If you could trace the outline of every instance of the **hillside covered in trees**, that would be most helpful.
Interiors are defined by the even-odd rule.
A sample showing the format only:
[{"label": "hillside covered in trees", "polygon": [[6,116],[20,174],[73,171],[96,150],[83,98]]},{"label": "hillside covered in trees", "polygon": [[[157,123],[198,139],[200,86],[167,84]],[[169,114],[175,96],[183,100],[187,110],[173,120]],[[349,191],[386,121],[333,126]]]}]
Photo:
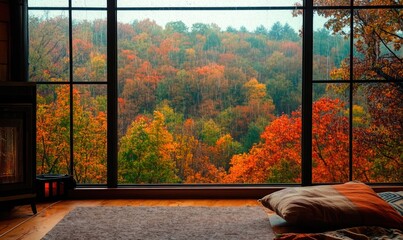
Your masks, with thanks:
[{"label": "hillside covered in trees", "polygon": [[[118,24],[118,89],[119,183],[286,183],[301,182],[301,111],[302,47],[301,35],[287,24],[275,23],[269,28],[260,25],[253,31],[232,28],[222,29],[216,25],[200,23],[189,26],[179,21],[160,26],[150,19]],[[69,65],[68,20],[63,17],[48,17],[31,16],[29,20],[30,32],[30,81],[48,83],[38,85],[37,148],[37,173],[70,173],[81,183],[106,183],[106,178],[107,115],[106,74],[106,20],[73,21],[72,48],[73,62],[71,71]],[[361,95],[353,105],[354,138],[353,179],[368,182],[401,180],[402,131],[395,133],[402,121],[401,104],[395,99],[403,93],[392,84],[379,90],[374,84],[365,88],[357,88],[354,94]],[[314,85],[313,124],[313,181],[318,182],[344,182],[348,180],[349,168],[349,117],[348,88],[342,84],[328,84]],[[324,28],[314,32],[314,80],[342,79],[350,49],[349,40]],[[70,109],[73,115],[73,154],[70,153]],[[74,158],[74,173],[69,172],[71,154]],[[71,78],[76,83],[72,90],[66,83]],[[382,100],[368,101],[380,97]]]}]

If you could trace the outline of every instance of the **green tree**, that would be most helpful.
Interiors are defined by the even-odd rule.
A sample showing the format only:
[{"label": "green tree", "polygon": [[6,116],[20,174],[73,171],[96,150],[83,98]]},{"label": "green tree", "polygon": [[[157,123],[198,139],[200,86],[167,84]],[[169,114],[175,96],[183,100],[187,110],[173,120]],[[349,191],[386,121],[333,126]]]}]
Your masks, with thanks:
[{"label": "green tree", "polygon": [[221,130],[219,125],[217,125],[213,119],[210,119],[206,121],[202,121],[202,125],[200,133],[200,139],[205,143],[211,146],[213,146],[219,138],[221,135]]},{"label": "green tree", "polygon": [[175,163],[172,156],[174,150],[173,137],[166,129],[164,116],[159,112],[155,111],[153,121],[143,117],[138,117],[130,126],[125,136],[121,138],[119,154],[119,181],[122,183],[174,183],[180,181],[175,172]]},{"label": "green tree", "polygon": [[280,22],[276,22],[271,28],[268,33],[270,39],[277,41],[287,40],[292,41],[299,41],[300,39],[294,29],[287,23],[283,26]]},{"label": "green tree", "polygon": [[182,22],[184,21],[175,21],[171,22],[168,22],[165,27],[166,31],[167,31],[171,33],[175,32],[180,33],[186,33],[188,32],[188,28],[185,23]]}]

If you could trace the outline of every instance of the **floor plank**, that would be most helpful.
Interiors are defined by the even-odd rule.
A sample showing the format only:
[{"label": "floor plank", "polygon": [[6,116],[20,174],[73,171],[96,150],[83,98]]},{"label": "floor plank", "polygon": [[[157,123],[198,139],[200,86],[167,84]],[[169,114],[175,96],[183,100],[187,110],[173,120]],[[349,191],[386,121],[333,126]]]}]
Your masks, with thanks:
[{"label": "floor plank", "polygon": [[0,212],[0,239],[9,240],[13,239],[30,240],[40,239],[49,231],[71,210],[78,206],[258,206],[259,204],[255,199],[247,200],[205,200],[201,199],[170,200],[157,200],[127,199],[120,200],[66,200],[55,202],[41,203],[37,204],[38,213],[34,216],[29,205],[19,206],[7,212]]}]

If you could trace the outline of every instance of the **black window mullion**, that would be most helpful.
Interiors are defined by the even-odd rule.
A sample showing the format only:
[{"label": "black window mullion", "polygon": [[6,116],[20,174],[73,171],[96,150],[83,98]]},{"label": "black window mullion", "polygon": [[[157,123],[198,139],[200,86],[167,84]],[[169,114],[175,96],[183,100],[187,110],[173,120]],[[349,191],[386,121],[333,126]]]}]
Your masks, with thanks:
[{"label": "black window mullion", "polygon": [[118,94],[117,75],[117,12],[116,8],[117,4],[116,0],[109,0],[107,3],[107,70],[107,125],[107,175],[107,185],[109,188],[113,188],[117,187],[117,179],[118,165],[117,161],[118,153],[118,138],[117,134],[118,130],[117,121],[118,109],[117,98]]},{"label": "black window mullion", "polygon": [[312,68],[313,60],[313,0],[305,0],[303,14],[303,53],[302,72],[303,76],[302,83],[302,136],[301,143],[302,153],[301,151],[302,159],[301,163],[302,171],[302,176],[301,183],[303,186],[312,185],[312,98],[313,84],[312,80],[313,72]]},{"label": "black window mullion", "polygon": [[69,21],[68,25],[69,29],[69,78],[69,87],[70,97],[69,101],[70,105],[70,140],[70,164],[69,168],[70,174],[74,176],[74,125],[73,113],[74,109],[73,88],[73,48],[72,44],[73,40],[72,33],[73,30],[72,25],[72,12],[71,8],[72,4],[71,0],[69,0],[69,8],[68,13],[69,17]]},{"label": "black window mullion", "polygon": [[[353,7],[351,7],[350,12],[350,46],[349,73],[350,78],[349,81],[349,181],[353,181],[353,89],[354,85],[353,81],[354,79],[353,75],[353,71],[354,45],[354,11],[355,11]],[[355,5],[354,4],[354,0],[351,0],[351,6]]]}]

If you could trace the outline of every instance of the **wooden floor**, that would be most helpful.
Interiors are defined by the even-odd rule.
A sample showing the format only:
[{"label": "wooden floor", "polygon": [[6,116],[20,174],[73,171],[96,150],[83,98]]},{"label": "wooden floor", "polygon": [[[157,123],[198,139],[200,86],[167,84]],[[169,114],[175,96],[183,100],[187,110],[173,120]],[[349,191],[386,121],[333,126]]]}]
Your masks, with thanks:
[{"label": "wooden floor", "polygon": [[17,240],[18,239],[27,239],[31,240],[40,239],[58,223],[66,214],[77,206],[256,206],[260,204],[255,200],[171,200],[154,200],[127,199],[123,200],[65,200],[57,202],[41,203],[37,204],[38,213],[34,216],[29,205],[23,206],[18,206],[8,212],[0,212],[0,239],[4,240],[9,239]]}]

